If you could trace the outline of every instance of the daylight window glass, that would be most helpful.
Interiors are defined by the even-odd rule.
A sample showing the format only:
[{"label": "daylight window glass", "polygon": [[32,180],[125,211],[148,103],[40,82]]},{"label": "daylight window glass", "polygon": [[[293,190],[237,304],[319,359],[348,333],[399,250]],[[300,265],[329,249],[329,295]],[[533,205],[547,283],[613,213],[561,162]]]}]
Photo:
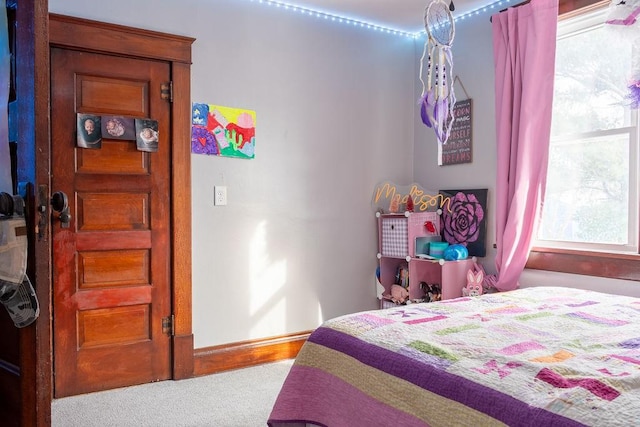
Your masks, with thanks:
[{"label": "daylight window glass", "polygon": [[546,192],[536,246],[617,251],[637,251],[637,168],[638,124],[637,111],[629,108],[626,97],[632,57],[630,38],[624,38],[603,23],[607,10],[561,22],[558,28],[552,126]]}]

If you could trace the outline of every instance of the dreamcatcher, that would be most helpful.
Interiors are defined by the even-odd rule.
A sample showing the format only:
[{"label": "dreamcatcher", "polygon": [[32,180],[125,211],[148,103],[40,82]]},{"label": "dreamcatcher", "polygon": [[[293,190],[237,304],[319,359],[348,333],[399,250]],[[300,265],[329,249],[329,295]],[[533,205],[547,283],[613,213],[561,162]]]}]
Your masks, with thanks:
[{"label": "dreamcatcher", "polygon": [[[452,77],[453,61],[451,47],[455,33],[454,21],[451,12],[453,8],[453,1],[449,6],[442,0],[433,0],[425,9],[424,20],[427,37],[425,43],[422,57],[420,61],[420,79],[423,88],[420,100],[421,116],[423,122],[426,126],[435,130],[436,136],[440,144],[446,144],[454,120],[453,111],[456,100],[453,88]],[[424,61],[427,56],[427,67],[426,84],[423,78]]]},{"label": "dreamcatcher", "polygon": [[613,0],[610,4],[607,19],[605,23],[609,25],[609,28],[617,30],[622,35],[632,40],[632,55],[631,74],[628,86],[628,92],[626,98],[630,100],[630,104],[631,108],[638,109],[640,106],[640,6],[640,0]]}]

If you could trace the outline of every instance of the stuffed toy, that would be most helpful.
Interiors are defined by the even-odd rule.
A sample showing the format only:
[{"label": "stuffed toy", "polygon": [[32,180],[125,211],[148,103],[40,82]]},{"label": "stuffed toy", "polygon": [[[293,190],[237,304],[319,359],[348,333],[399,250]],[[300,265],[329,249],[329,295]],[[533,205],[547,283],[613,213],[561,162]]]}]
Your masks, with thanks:
[{"label": "stuffed toy", "polygon": [[398,304],[402,304],[406,302],[406,301],[409,297],[409,293],[408,290],[403,287],[399,285],[393,284],[391,287],[391,299],[394,303]]},{"label": "stuffed toy", "polygon": [[467,283],[466,288],[463,289],[463,295],[473,297],[482,295],[483,291],[484,272],[482,269],[470,268],[467,273]]}]

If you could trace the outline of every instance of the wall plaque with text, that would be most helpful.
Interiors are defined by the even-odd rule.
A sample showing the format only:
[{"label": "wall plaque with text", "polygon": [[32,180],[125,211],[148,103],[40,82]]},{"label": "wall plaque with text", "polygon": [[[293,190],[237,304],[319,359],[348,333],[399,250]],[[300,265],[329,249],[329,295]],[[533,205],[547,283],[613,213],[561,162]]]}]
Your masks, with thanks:
[{"label": "wall plaque with text", "polygon": [[472,99],[468,99],[456,102],[453,112],[455,118],[448,141],[442,145],[439,165],[449,165],[467,163],[472,163]]}]

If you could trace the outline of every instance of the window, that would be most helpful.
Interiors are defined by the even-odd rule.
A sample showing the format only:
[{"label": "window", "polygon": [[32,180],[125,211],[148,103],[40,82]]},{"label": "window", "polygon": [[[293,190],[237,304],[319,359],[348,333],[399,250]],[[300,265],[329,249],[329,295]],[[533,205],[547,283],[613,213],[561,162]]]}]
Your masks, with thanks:
[{"label": "window", "polygon": [[623,107],[632,56],[629,38],[617,35],[604,25],[608,2],[596,0],[560,0],[561,19],[558,30],[555,94],[547,188],[541,226],[527,263],[527,268],[640,281],[640,256],[638,252],[638,153],[638,111]]},{"label": "window", "polygon": [[639,126],[637,110],[628,108],[627,85],[631,70],[632,52],[631,37],[622,35],[611,26],[603,24],[609,8],[605,8],[559,22],[556,52],[556,69],[551,137],[545,204],[535,246],[576,250],[592,250],[613,253],[638,253],[638,133]]}]

